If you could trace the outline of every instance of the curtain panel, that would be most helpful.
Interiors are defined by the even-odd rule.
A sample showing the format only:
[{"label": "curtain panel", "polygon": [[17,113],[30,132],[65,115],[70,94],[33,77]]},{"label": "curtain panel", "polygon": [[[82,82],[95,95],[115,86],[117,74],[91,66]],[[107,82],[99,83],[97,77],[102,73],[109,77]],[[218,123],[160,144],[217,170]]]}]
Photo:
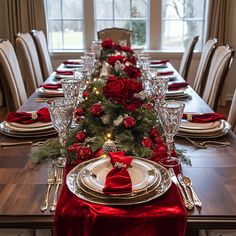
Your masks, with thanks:
[{"label": "curtain panel", "polygon": [[20,32],[23,33],[29,32],[34,29],[45,31],[44,32],[46,36],[46,20],[45,13],[44,0],[0,0],[0,21],[4,23],[0,27],[0,38],[5,38],[11,41],[14,46],[14,39],[16,34]]}]

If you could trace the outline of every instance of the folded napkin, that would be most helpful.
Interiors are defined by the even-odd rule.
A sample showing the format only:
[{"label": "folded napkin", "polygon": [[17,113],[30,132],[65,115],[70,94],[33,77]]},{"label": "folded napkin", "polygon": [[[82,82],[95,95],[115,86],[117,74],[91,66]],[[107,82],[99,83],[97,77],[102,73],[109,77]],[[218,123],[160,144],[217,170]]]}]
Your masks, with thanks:
[{"label": "folded napkin", "polygon": [[82,64],[78,61],[64,61],[63,64],[67,65],[68,64],[78,65]]},{"label": "folded napkin", "polygon": [[111,163],[113,167],[108,173],[106,177],[105,185],[102,191],[103,191],[104,194],[115,194],[130,193],[132,190],[132,186],[131,179],[129,173],[127,169],[132,161],[132,158],[128,156],[124,156],[124,152],[120,151],[121,152],[110,152],[109,154]]},{"label": "folded napkin", "polygon": [[68,71],[60,70],[56,70],[56,73],[59,75],[73,75],[73,71]]},{"label": "folded napkin", "polygon": [[225,118],[220,114],[218,113],[210,113],[198,114],[186,113],[185,115],[184,113],[182,118],[188,120],[189,122],[198,123],[206,123],[215,121],[220,120]]},{"label": "folded napkin", "polygon": [[53,83],[47,83],[43,84],[39,87],[43,87],[45,89],[49,89],[56,90],[60,88],[62,88],[62,87],[61,83],[55,83],[57,84]]},{"label": "folded napkin", "polygon": [[162,72],[158,72],[157,75],[160,76],[170,75],[174,74],[174,71],[164,71]]},{"label": "folded napkin", "polygon": [[160,60],[158,61],[151,61],[151,64],[153,65],[157,64],[155,65],[164,64],[170,61],[168,60]]},{"label": "folded napkin", "polygon": [[49,122],[51,121],[50,114],[48,108],[45,107],[40,109],[36,112],[29,113],[27,112],[9,112],[6,118],[7,123],[8,122],[12,122],[24,124],[31,124],[39,121],[45,123],[45,122]]},{"label": "folded napkin", "polygon": [[181,89],[179,88],[184,88],[188,86],[189,84],[186,82],[181,82],[177,83],[173,83],[168,86],[168,90],[172,90],[170,91]]}]

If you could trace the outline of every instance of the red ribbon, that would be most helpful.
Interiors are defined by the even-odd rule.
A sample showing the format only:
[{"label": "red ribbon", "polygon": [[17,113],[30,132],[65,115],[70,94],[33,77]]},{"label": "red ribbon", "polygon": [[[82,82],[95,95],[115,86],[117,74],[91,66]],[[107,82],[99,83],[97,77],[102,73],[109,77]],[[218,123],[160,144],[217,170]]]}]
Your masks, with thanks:
[{"label": "red ribbon", "polygon": [[220,114],[218,113],[212,113],[196,114],[186,113],[185,115],[184,113],[182,118],[188,120],[189,122],[198,123],[205,123],[212,122],[223,119],[225,118]]},{"label": "red ribbon", "polygon": [[186,82],[181,82],[179,83],[173,83],[168,86],[168,90],[173,91],[174,90],[178,90],[178,89],[187,87],[189,84]]},{"label": "red ribbon", "polygon": [[121,152],[113,152],[109,153],[111,163],[113,167],[109,172],[106,177],[105,185],[102,191],[103,191],[104,194],[115,194],[130,193],[132,190],[132,184],[131,179],[129,173],[127,169],[132,161],[132,158],[128,156],[124,156],[124,152],[120,151]]},{"label": "red ribbon", "polygon": [[6,118],[7,123],[8,122],[12,122],[24,124],[31,124],[39,121],[44,123],[49,122],[51,121],[50,114],[48,110],[49,109],[45,107],[40,109],[36,112],[31,113],[25,112],[9,112]]}]

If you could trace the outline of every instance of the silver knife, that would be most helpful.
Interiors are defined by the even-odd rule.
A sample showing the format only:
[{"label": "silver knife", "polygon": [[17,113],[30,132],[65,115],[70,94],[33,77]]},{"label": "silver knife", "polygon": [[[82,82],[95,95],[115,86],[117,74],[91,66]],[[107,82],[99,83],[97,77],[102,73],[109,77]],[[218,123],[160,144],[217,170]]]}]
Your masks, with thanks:
[{"label": "silver knife", "polygon": [[169,170],[168,170],[172,180],[175,184],[179,190],[183,199],[184,204],[185,206],[188,210],[192,210],[194,206],[194,205],[191,204],[186,197],[181,186],[180,185],[174,172],[173,168],[169,168]]},{"label": "silver knife", "polygon": [[187,198],[192,205],[194,205],[194,203],[190,195],[187,190],[187,188],[184,182],[183,177],[181,174],[178,174],[178,178],[179,182],[183,188],[187,197]]}]

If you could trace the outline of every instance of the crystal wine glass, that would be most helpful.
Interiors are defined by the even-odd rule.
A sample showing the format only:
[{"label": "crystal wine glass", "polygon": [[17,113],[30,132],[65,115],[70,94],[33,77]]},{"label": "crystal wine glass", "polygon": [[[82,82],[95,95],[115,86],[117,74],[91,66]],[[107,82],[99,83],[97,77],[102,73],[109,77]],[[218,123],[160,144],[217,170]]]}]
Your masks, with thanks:
[{"label": "crystal wine glass", "polygon": [[180,165],[180,161],[176,158],[171,156],[171,152],[173,147],[174,141],[174,135],[176,134],[180,124],[184,108],[185,105],[183,103],[172,101],[168,101],[159,107],[159,113],[160,121],[163,127],[166,139],[167,149],[167,158],[163,158],[159,161],[161,165],[165,166],[166,167],[174,167]]},{"label": "crystal wine glass", "polygon": [[[76,107],[80,90],[81,84],[81,80],[79,79],[62,79],[61,82],[64,94],[64,97],[67,99],[72,99],[74,103],[74,110]],[[71,126],[73,127],[77,126],[73,118],[72,121]]]},{"label": "crystal wine glass", "polygon": [[61,143],[61,148],[60,153],[61,151],[61,156],[56,160],[55,160],[54,164],[61,167],[65,166],[66,161],[65,152],[65,147],[67,139],[67,136],[70,124],[72,119],[74,106],[74,100],[72,99],[61,98],[61,99],[53,99],[49,105],[49,110],[52,122],[52,123],[54,127],[58,133],[59,139],[60,145]]}]

